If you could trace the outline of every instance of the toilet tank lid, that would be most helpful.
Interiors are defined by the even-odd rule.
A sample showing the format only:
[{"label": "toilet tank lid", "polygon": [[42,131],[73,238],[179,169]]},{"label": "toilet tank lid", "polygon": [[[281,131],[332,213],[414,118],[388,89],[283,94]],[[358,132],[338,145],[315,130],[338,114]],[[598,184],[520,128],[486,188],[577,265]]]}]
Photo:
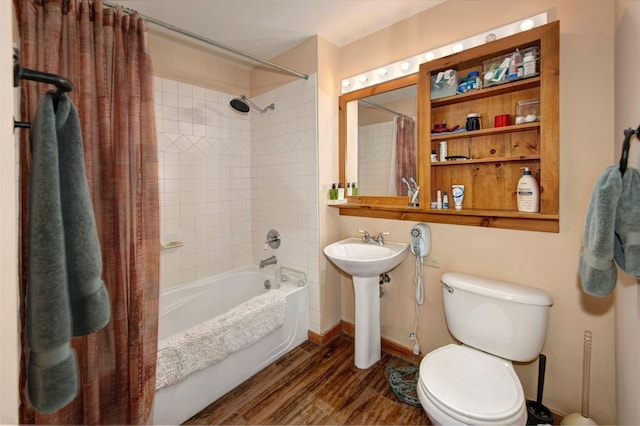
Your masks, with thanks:
[{"label": "toilet tank lid", "polygon": [[446,272],[441,279],[442,283],[455,289],[459,289],[464,290],[494,298],[512,302],[533,305],[550,306],[553,302],[551,296],[547,293],[540,289],[528,286],[500,281],[461,273],[451,272]]}]

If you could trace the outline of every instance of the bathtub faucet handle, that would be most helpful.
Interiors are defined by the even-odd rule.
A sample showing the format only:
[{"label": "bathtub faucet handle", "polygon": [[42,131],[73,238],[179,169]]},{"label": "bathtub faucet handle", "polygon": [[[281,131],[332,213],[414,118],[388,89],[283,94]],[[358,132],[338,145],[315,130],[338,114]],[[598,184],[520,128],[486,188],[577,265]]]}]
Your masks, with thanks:
[{"label": "bathtub faucet handle", "polygon": [[270,248],[276,249],[280,246],[281,240],[280,233],[276,230],[272,229],[270,230],[269,230],[267,234],[267,238],[265,242],[264,250],[267,250],[267,246],[272,247]]}]

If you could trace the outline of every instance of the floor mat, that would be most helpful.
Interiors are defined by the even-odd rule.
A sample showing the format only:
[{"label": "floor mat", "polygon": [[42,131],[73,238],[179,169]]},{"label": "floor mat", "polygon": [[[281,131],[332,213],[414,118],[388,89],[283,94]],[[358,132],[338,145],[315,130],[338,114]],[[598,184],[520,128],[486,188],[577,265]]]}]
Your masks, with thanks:
[{"label": "floor mat", "polygon": [[421,407],[421,404],[418,398],[416,390],[419,372],[418,368],[414,366],[407,366],[395,367],[390,365],[386,367],[387,380],[392,391],[399,401],[403,402],[416,407]]}]

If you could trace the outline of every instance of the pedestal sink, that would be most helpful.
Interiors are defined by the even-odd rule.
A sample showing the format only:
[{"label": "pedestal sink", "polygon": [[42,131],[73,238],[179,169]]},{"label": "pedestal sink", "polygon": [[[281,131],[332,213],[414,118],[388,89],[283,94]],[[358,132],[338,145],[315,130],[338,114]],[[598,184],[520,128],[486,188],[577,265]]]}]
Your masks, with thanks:
[{"label": "pedestal sink", "polygon": [[407,243],[391,242],[386,242],[382,245],[363,242],[360,238],[348,238],[328,245],[324,249],[325,255],[337,266],[346,273],[352,275],[355,297],[355,366],[364,369],[368,368],[381,358],[379,275],[390,271],[407,258],[409,245]]}]

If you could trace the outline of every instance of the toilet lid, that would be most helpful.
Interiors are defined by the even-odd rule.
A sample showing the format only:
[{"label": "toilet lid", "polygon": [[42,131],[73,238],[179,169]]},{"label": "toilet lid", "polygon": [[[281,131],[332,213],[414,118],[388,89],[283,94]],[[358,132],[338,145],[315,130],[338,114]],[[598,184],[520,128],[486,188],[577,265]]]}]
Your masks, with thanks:
[{"label": "toilet lid", "polygon": [[422,361],[420,367],[419,379],[431,396],[450,410],[470,418],[481,420],[497,420],[512,416],[520,410],[524,403],[524,396],[521,384],[510,362],[497,357],[466,346],[451,344],[429,353]]}]

